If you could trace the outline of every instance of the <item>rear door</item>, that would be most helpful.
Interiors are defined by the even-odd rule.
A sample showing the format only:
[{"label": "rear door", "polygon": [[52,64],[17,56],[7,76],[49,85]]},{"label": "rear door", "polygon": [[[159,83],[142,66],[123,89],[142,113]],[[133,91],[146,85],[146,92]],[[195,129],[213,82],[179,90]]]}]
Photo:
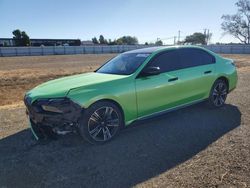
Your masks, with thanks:
[{"label": "rear door", "polygon": [[213,56],[204,50],[196,48],[181,48],[183,49],[179,49],[179,55],[180,61],[182,65],[182,69],[178,71],[179,77],[183,82],[182,83],[182,87],[186,88],[184,93],[182,94],[181,98],[183,99],[183,103],[187,103],[198,100],[208,97],[209,92],[213,84],[215,77],[214,78],[215,66],[215,60],[214,56]]}]

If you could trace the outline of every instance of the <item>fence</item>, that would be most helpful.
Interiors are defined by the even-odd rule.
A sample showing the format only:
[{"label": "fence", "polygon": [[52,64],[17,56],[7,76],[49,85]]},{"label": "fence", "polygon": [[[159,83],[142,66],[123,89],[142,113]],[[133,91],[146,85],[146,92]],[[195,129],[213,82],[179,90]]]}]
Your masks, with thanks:
[{"label": "fence", "polygon": [[[127,45],[105,46],[101,46],[96,45],[94,46],[56,46],[34,47],[0,47],[0,55],[1,57],[12,56],[29,56],[50,55],[59,55],[80,54],[95,54],[116,53],[120,53],[131,50],[148,47],[150,46],[145,45]],[[250,54],[250,45],[210,45],[206,46],[202,46],[216,53],[227,54]]]},{"label": "fence", "polygon": [[210,45],[206,46],[203,46],[203,47],[208,49],[216,53],[225,54],[250,54],[250,45]]}]

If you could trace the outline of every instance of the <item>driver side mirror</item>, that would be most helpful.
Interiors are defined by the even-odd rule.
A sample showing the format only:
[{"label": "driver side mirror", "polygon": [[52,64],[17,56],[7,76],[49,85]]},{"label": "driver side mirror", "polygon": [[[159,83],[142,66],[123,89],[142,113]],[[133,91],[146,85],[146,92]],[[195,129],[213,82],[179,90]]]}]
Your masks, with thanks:
[{"label": "driver side mirror", "polygon": [[161,67],[157,67],[151,66],[149,67],[147,67],[143,69],[140,75],[143,76],[150,76],[157,75],[161,73],[160,68]]}]

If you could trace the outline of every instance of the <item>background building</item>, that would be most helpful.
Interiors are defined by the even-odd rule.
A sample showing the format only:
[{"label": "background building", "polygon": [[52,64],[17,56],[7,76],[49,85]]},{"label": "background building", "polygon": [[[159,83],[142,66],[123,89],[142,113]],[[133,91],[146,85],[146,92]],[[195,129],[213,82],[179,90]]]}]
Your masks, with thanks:
[{"label": "background building", "polygon": [[[81,41],[78,39],[30,39],[30,46],[79,46],[81,45]],[[17,39],[9,38],[0,38],[0,46],[16,46],[15,42],[16,40]]]},{"label": "background building", "polygon": [[14,46],[14,42],[13,38],[0,38],[0,46]]},{"label": "background building", "polygon": [[81,41],[81,44],[84,45],[93,45],[95,44],[91,41],[93,40],[88,40],[84,41]]}]

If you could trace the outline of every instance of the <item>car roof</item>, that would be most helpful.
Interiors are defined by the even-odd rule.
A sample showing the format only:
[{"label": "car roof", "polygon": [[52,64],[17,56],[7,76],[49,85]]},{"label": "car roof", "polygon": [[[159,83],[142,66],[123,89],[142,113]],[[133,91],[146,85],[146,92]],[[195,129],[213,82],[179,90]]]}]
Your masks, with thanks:
[{"label": "car roof", "polygon": [[159,51],[170,50],[180,48],[194,48],[205,49],[203,48],[198,46],[190,45],[183,45],[181,46],[162,46],[150,47],[138,49],[125,52],[126,53],[153,53]]}]

